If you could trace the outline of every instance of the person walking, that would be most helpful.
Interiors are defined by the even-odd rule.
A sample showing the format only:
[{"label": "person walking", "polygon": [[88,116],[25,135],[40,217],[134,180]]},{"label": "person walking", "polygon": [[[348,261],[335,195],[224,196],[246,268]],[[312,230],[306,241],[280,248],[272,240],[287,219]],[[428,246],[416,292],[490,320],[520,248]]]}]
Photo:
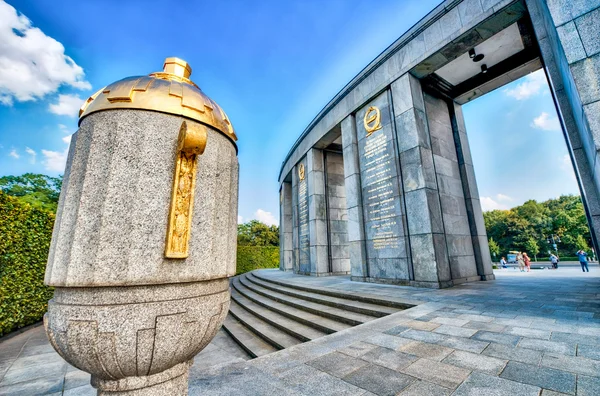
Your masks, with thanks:
[{"label": "person walking", "polygon": [[501,257],[500,264],[502,268],[507,268],[507,262],[505,258],[506,257]]},{"label": "person walking", "polygon": [[530,261],[531,261],[526,252],[523,253],[523,259],[525,267],[526,265],[527,271],[528,272],[530,272]]},{"label": "person walking", "polygon": [[553,254],[551,254],[549,259],[552,265],[553,269],[557,269],[558,268],[558,264],[559,260],[557,256]]},{"label": "person walking", "polygon": [[587,259],[587,254],[585,251],[581,250],[580,250],[576,253],[577,255],[583,272],[589,272],[588,264]]},{"label": "person walking", "polygon": [[523,254],[519,252],[516,257],[518,265],[520,272],[524,272],[525,264]]}]

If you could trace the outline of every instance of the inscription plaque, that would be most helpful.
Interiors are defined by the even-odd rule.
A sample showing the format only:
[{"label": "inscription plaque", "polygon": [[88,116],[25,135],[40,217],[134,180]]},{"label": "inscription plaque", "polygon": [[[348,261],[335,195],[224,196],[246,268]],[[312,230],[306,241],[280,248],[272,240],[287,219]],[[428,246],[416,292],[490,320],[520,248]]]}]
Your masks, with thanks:
[{"label": "inscription plaque", "polygon": [[298,218],[299,232],[298,230],[299,271],[305,273],[310,272],[310,246],[309,227],[308,204],[308,197],[307,182],[305,176],[305,167],[303,163],[300,163],[298,170]]},{"label": "inscription plaque", "polygon": [[359,153],[359,161],[362,184],[363,207],[367,255],[370,276],[381,278],[394,278],[402,276],[403,269],[398,267],[399,259],[407,257],[403,230],[402,215],[395,143],[389,113],[389,107],[385,94],[374,101],[377,105],[373,104],[367,107],[361,122],[357,120],[357,126]]}]

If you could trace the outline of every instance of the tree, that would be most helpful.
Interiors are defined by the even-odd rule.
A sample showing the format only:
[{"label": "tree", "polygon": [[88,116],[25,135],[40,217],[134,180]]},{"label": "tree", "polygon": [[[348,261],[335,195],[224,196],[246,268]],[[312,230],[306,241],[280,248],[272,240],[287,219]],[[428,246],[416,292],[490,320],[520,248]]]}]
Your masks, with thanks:
[{"label": "tree", "polygon": [[585,238],[581,235],[577,235],[576,242],[575,240],[575,245],[577,248],[577,250],[581,250],[588,251],[590,250],[589,246]]},{"label": "tree", "polygon": [[490,252],[493,256],[493,257],[495,261],[497,254],[498,256],[500,252],[500,248],[499,245],[495,242],[493,238],[490,238],[489,241],[489,248]]},{"label": "tree", "polygon": [[[523,205],[507,210],[495,210],[484,213],[484,219],[488,237],[494,240],[499,246],[501,255],[505,255],[510,250],[526,251],[531,252],[552,249],[546,239],[550,235],[558,235],[561,241],[558,245],[558,251],[560,255],[571,256],[578,248],[578,243],[583,246],[592,246],[586,216],[580,197],[571,195],[567,195],[539,203],[533,200],[527,201]],[[533,244],[532,240],[536,242],[538,249],[532,249]]]},{"label": "tree", "polygon": [[279,227],[273,225],[269,226],[257,220],[251,220],[251,221],[238,225],[238,246],[279,246]]},{"label": "tree", "polygon": [[535,261],[537,261],[537,254],[539,253],[540,249],[538,244],[535,238],[531,237],[526,241],[525,246],[526,252],[529,252],[529,254],[533,254],[534,256]]},{"label": "tree", "polygon": [[56,212],[59,197],[62,184],[62,175],[56,178],[40,174],[27,173],[20,176],[6,176],[0,177],[0,190],[6,194],[12,196],[17,197],[20,201],[28,203],[34,207],[44,209],[52,212]]}]

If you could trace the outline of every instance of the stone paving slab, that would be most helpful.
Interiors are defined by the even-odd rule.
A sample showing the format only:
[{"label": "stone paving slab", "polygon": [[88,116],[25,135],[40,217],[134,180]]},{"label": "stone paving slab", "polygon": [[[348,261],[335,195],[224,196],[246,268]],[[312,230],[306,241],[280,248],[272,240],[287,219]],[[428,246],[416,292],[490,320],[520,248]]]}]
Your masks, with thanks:
[{"label": "stone paving slab", "polygon": [[528,384],[538,386],[542,388],[573,395],[575,394],[576,380],[576,375],[571,373],[544,367],[538,367],[517,362],[509,362],[500,377],[514,381]]},{"label": "stone paving slab", "polygon": [[539,396],[541,388],[534,386],[512,381],[477,372],[475,372],[455,391],[454,396],[472,396],[476,395],[495,396],[503,396],[507,395],[516,396]]},{"label": "stone paving slab", "polygon": [[[350,282],[348,277],[303,277],[277,271],[261,271],[262,275],[299,285],[413,303],[415,307],[250,361],[244,361],[217,337],[196,361],[190,373],[190,395],[387,395],[529,395],[556,396],[560,394],[600,395],[600,361],[597,351],[600,344],[600,317],[593,317],[600,306],[600,270],[593,266],[589,275],[566,269],[525,273],[498,271],[496,281],[464,284],[450,289],[437,290]],[[88,375],[66,364],[49,347],[42,328],[37,328],[0,343],[0,395],[95,395],[95,389],[90,386]],[[202,368],[197,362],[211,355],[217,365]],[[565,306],[576,312],[586,312],[594,315],[568,315]],[[228,354],[232,358],[220,360],[219,354]]]}]

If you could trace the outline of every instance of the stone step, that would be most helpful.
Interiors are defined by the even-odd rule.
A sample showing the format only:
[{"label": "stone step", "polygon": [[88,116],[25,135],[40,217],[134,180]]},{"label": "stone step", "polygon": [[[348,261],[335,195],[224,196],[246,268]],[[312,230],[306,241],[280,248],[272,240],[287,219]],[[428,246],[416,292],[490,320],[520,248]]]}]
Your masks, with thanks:
[{"label": "stone step", "polygon": [[352,326],[359,325],[374,319],[372,316],[362,314],[348,311],[342,309],[308,301],[286,295],[263,287],[255,284],[249,281],[244,274],[239,277],[239,281],[247,288],[270,299],[295,308],[351,325]]},{"label": "stone step", "polygon": [[262,280],[252,274],[247,274],[246,278],[253,283],[268,289],[297,298],[330,306],[379,318],[399,311],[401,309],[376,304],[350,300],[346,298],[327,296],[313,292],[304,291],[295,289],[289,286],[284,286],[271,283]]},{"label": "stone step", "polygon": [[223,324],[223,328],[237,343],[243,349],[253,358],[265,355],[277,351],[278,349],[257,336],[231,315],[228,314]]},{"label": "stone step", "polygon": [[268,277],[262,274],[260,270],[251,272],[252,276],[266,282],[299,290],[323,295],[327,296],[343,298],[343,299],[357,301],[390,307],[400,310],[407,309],[412,307],[415,305],[408,304],[387,299],[383,299],[376,296],[368,296],[364,294],[352,294],[345,292],[341,292],[329,289],[316,288],[314,287],[289,283]]},{"label": "stone step", "polygon": [[301,341],[297,339],[277,328],[265,322],[244,309],[233,300],[230,305],[229,313],[247,328],[259,337],[278,349],[284,349],[301,343]]},{"label": "stone step", "polygon": [[232,279],[232,287],[239,293],[253,302],[265,308],[295,321],[311,327],[327,334],[331,334],[345,329],[351,327],[350,325],[336,321],[298,309],[270,299],[254,292],[243,285],[240,281],[239,277]]},{"label": "stone step", "polygon": [[232,301],[234,301],[253,315],[275,327],[291,335],[301,341],[306,342],[326,335],[326,333],[277,313],[262,306],[245,297],[234,288],[231,288],[231,295]]}]

